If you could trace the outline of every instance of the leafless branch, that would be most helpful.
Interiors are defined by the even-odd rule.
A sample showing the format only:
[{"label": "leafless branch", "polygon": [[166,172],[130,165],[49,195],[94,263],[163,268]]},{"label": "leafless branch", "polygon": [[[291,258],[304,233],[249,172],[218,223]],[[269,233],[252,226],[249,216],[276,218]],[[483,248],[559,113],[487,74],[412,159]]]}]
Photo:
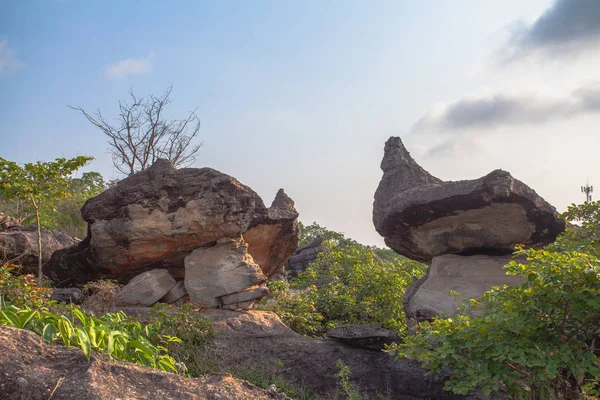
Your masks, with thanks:
[{"label": "leafless branch", "polygon": [[147,168],[159,158],[165,158],[178,167],[190,166],[193,162],[203,143],[193,144],[198,135],[200,128],[200,120],[196,113],[197,109],[189,113],[186,119],[178,120],[167,120],[164,116],[164,109],[171,101],[172,87],[168,87],[160,96],[151,95],[144,99],[137,98],[130,89],[130,102],[119,101],[119,115],[114,124],[106,120],[98,109],[93,115],[87,112],[80,107],[68,106],[86,117],[88,121],[98,128],[107,136],[114,167],[126,176]]}]

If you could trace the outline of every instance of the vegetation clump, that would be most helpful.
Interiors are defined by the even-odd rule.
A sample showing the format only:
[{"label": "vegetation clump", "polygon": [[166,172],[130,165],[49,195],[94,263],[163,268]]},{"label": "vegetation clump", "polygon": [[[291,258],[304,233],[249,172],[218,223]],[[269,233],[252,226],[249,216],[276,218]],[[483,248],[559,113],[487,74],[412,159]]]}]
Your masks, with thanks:
[{"label": "vegetation clump", "polygon": [[482,312],[479,316],[462,315],[451,318],[436,318],[430,323],[421,323],[415,335],[406,337],[404,344],[393,345],[389,352],[398,356],[416,359],[432,372],[439,372],[446,367],[451,367],[452,375],[445,383],[445,389],[461,395],[480,388],[486,394],[496,391],[504,391],[518,399],[580,399],[584,390],[591,394],[600,381],[599,354],[597,343],[600,330],[600,201],[577,206],[572,205],[563,216],[569,221],[580,221],[582,226],[572,226],[553,244],[542,250],[517,248],[515,254],[526,258],[526,262],[513,261],[504,267],[508,274],[524,276],[528,281],[519,286],[493,288],[478,299],[471,299],[466,307]]},{"label": "vegetation clump", "polygon": [[309,336],[322,336],[336,326],[348,324],[371,324],[393,330],[401,334],[406,333],[406,323],[402,303],[402,298],[405,290],[414,279],[423,275],[426,267],[422,264],[407,259],[395,254],[391,255],[385,250],[362,245],[340,233],[329,231],[316,224],[303,228],[303,236],[301,243],[308,243],[317,236],[324,237],[324,245],[330,250],[320,254],[317,260],[290,282],[271,282],[272,295],[261,308],[275,311],[289,327],[299,333]]}]

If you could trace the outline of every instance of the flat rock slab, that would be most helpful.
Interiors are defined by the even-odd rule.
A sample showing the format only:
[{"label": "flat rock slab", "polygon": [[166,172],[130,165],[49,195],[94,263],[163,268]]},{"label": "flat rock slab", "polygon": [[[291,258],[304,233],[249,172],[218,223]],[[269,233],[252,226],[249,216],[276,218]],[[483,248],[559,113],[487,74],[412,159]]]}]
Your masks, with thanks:
[{"label": "flat rock slab", "polygon": [[122,288],[118,295],[118,303],[124,305],[132,305],[149,306],[155,303],[168,293],[176,283],[175,279],[171,276],[167,270],[161,269],[156,269],[142,273],[136,276],[126,285]]},{"label": "flat rock slab", "polygon": [[[465,300],[479,297],[494,286],[511,285],[517,285],[522,283],[526,280],[520,276],[507,275],[502,267],[512,260],[512,256],[491,256],[481,255],[469,256],[445,255],[433,258],[427,274],[422,278],[414,283],[406,292],[403,302],[407,317],[418,321],[427,320],[441,314],[451,316],[458,314],[457,308],[461,306]],[[456,291],[460,297],[452,296],[449,291]]]},{"label": "flat rock slab", "polygon": [[400,336],[396,333],[390,330],[370,325],[356,324],[358,325],[346,325],[337,327],[328,332],[326,336],[351,346],[363,348],[371,350],[380,351],[384,349],[386,345],[400,342],[401,340]]},{"label": "flat rock slab", "polygon": [[74,287],[75,288],[53,288],[51,294],[50,299],[53,300],[64,303],[68,303],[79,304],[83,301],[84,296],[82,290],[78,288]]},{"label": "flat rock slab", "polygon": [[398,137],[392,137],[386,143],[384,156],[381,166],[384,174],[375,195],[373,221],[377,230],[385,239],[386,244],[400,254],[417,261],[428,262],[435,256],[446,254],[459,254],[466,255],[477,254],[498,255],[511,254],[516,244],[537,247],[553,242],[565,227],[565,222],[559,218],[556,210],[532,189],[505,171],[496,170],[479,179],[445,182],[431,175],[414,161]]}]

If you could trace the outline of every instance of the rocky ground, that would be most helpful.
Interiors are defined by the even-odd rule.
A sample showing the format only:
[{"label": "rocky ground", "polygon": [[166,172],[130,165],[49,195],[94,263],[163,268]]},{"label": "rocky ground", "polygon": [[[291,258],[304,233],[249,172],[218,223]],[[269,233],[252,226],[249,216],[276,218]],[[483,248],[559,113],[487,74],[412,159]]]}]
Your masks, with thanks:
[{"label": "rocky ground", "polygon": [[30,332],[0,325],[0,399],[24,400],[71,399],[83,400],[92,399],[112,400],[123,399],[219,399],[226,400],[230,399],[251,400],[285,399],[285,396],[260,389],[246,382],[227,375],[215,375],[198,378],[188,378],[129,363],[112,361],[107,356],[94,353],[89,363],[79,349],[47,344],[38,336]]}]

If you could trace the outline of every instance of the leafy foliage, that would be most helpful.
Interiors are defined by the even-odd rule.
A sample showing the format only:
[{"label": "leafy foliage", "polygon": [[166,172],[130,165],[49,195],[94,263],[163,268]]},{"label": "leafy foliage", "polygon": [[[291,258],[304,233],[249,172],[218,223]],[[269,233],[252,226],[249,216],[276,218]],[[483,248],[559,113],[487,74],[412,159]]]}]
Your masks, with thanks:
[{"label": "leafy foliage", "polygon": [[71,196],[68,186],[70,175],[93,159],[92,157],[79,156],[72,159],[58,158],[52,162],[25,163],[23,166],[0,157],[0,192],[5,200],[17,199],[30,202],[35,213],[38,230],[38,246],[39,258],[38,273],[40,280],[42,276],[42,255],[40,226],[40,210],[44,207],[53,207],[53,201]]},{"label": "leafy foliage", "polygon": [[523,276],[528,280],[521,286],[492,288],[479,299],[470,300],[469,307],[482,312],[482,316],[459,316],[447,319],[439,318],[430,323],[420,324],[416,335],[407,337],[404,344],[397,345],[390,351],[398,356],[417,359],[434,373],[450,366],[454,374],[445,384],[445,388],[459,394],[465,394],[474,389],[480,389],[485,393],[504,390],[516,398],[572,399],[581,397],[582,387],[596,385],[600,378],[595,343],[600,332],[600,261],[598,253],[600,202],[572,205],[564,215],[569,220],[578,219],[583,222],[581,226],[569,228],[555,243],[542,250],[517,248],[516,255],[526,258],[526,263],[512,261],[504,268],[508,274]]},{"label": "leafy foliage", "polygon": [[274,310],[290,328],[302,334],[310,336],[321,336],[335,326],[354,323],[363,323],[381,326],[401,333],[405,332],[405,320],[402,304],[402,297],[405,290],[415,277],[421,276],[425,270],[425,265],[402,258],[390,258],[396,262],[378,256],[373,248],[362,245],[340,233],[329,231],[315,224],[303,229],[303,242],[309,242],[319,235],[325,238],[324,244],[330,251],[321,253],[316,261],[289,283],[277,282],[269,284],[272,293],[264,308]]},{"label": "leafy foliage", "polygon": [[36,307],[44,305],[48,300],[50,295],[51,289],[37,286],[32,275],[15,275],[19,268],[15,265],[6,263],[0,266],[0,297],[6,302],[19,306],[25,306]]}]

